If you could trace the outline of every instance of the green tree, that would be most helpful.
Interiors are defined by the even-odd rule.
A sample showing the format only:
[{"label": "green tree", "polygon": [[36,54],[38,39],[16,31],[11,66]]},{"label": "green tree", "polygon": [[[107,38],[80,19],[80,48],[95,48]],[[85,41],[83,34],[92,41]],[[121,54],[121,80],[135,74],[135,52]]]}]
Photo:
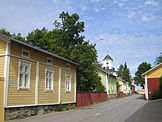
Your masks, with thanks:
[{"label": "green tree", "polygon": [[13,38],[21,41],[25,41],[25,37],[23,37],[22,38],[21,33],[16,34],[12,34],[8,31],[7,30],[2,28],[1,30],[0,28],[0,33],[9,37],[12,37]]},{"label": "green tree", "polygon": [[79,16],[76,14],[69,15],[68,13],[62,12],[59,17],[61,20],[61,22],[55,21],[54,23],[55,27],[56,28],[50,31],[49,31],[45,28],[41,29],[37,29],[27,35],[27,42],[33,45],[49,51],[56,54],[69,59],[75,62],[80,64],[80,65],[77,69],[77,89],[80,91],[105,91],[105,89],[100,80],[101,80],[97,72],[97,52],[94,45],[89,42],[84,40],[85,37],[80,34],[85,31],[84,30],[84,22],[79,22]]},{"label": "green tree", "polygon": [[135,74],[134,80],[136,85],[139,85],[144,88],[144,81],[145,83],[144,78],[142,78],[141,74],[142,76],[142,74],[150,69],[151,69],[151,64],[146,62],[142,62],[138,67],[137,72]]},{"label": "green tree", "polygon": [[162,53],[161,51],[160,56],[158,56],[155,60],[155,64],[157,65],[161,63],[162,63]]},{"label": "green tree", "polygon": [[128,82],[129,82],[130,86],[131,84],[131,77],[129,68],[127,66],[126,61],[124,65],[122,64],[119,66],[118,71],[118,76],[122,78],[124,80]]},{"label": "green tree", "polygon": [[11,36],[10,32],[3,28],[1,30],[0,28],[0,33],[9,37],[11,37]]},{"label": "green tree", "polygon": [[118,69],[118,76],[122,78],[123,76],[124,67],[123,64],[121,64]]}]

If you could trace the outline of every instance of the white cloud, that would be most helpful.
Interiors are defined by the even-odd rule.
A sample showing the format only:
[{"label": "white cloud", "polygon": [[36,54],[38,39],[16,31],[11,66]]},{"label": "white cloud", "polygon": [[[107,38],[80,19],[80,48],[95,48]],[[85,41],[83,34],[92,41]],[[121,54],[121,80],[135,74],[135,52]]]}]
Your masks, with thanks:
[{"label": "white cloud", "polygon": [[101,7],[95,7],[94,10],[95,12],[99,12],[105,10],[105,8]]},{"label": "white cloud", "polygon": [[60,1],[58,0],[52,0],[53,3],[58,3]]},{"label": "white cloud", "polygon": [[153,17],[155,16],[145,15],[142,17],[142,21],[147,22],[151,21],[155,18]]},{"label": "white cloud", "polygon": [[151,5],[153,6],[158,4],[158,2],[156,2],[153,0],[148,0],[143,4],[147,6],[147,5],[150,6],[148,5],[152,6]]},{"label": "white cloud", "polygon": [[90,0],[90,2],[100,2],[102,0]]},{"label": "white cloud", "polygon": [[81,8],[82,11],[86,11],[88,8],[84,5],[82,5]]},{"label": "white cloud", "polygon": [[149,56],[153,56],[158,53],[159,53],[159,49],[161,50],[160,46],[156,44],[158,43],[162,43],[161,41],[162,39],[162,35],[147,35],[141,36],[129,35],[125,33],[121,34],[108,34],[104,33],[106,34],[102,34],[97,37],[96,40],[102,38],[104,39],[102,40],[100,40],[97,44],[98,51],[103,50],[101,51],[109,49],[107,48],[111,49],[111,53],[112,52],[112,50],[115,55],[115,57],[119,57],[136,58],[140,58]]},{"label": "white cloud", "polygon": [[128,11],[128,15],[127,15],[129,19],[134,17],[135,16],[135,12],[131,11]]},{"label": "white cloud", "polygon": [[[117,68],[119,65],[125,63],[123,62],[127,62],[128,66],[130,66],[131,73],[133,73],[136,71],[136,67],[142,62],[144,61],[148,62],[150,59],[154,60],[156,56],[158,56],[159,55],[161,51],[162,37],[162,35],[156,35],[150,34],[146,35],[136,36],[136,34],[132,35],[126,34],[128,33],[118,34],[109,34],[105,33],[96,37],[96,40],[98,39],[98,41],[96,41],[96,47],[97,50],[99,55],[99,60],[102,61],[102,60],[107,53],[107,49],[109,54],[114,60],[114,66]],[[103,40],[99,40],[101,38],[103,38]]]},{"label": "white cloud", "polygon": [[114,3],[120,7],[123,7],[124,6],[126,1],[124,0],[113,0]]}]

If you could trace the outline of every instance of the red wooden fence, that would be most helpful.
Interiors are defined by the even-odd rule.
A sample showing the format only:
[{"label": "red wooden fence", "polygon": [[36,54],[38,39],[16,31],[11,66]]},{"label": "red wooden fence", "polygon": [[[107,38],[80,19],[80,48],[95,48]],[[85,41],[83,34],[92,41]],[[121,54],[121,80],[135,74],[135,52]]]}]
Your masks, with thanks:
[{"label": "red wooden fence", "polygon": [[87,92],[77,92],[77,107],[81,107],[90,105],[95,103],[100,102],[104,100],[107,100],[108,99],[107,92],[89,92],[85,91]]}]

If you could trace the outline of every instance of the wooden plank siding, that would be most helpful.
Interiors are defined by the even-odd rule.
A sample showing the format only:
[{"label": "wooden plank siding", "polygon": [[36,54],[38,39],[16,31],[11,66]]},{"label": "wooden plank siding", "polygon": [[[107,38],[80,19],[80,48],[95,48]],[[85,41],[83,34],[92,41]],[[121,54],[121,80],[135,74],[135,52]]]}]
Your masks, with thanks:
[{"label": "wooden plank siding", "polygon": [[0,77],[0,122],[3,122],[4,120],[4,78]]},{"label": "wooden plank siding", "polygon": [[7,53],[6,52],[6,42],[2,40],[0,40],[0,55]]},{"label": "wooden plank siding", "polygon": [[[38,87],[39,95],[38,93],[39,102],[37,103],[42,104],[52,104],[56,103],[54,104],[58,103],[58,90],[59,76],[58,72],[59,74],[59,69],[57,68],[55,68],[41,64],[40,65],[40,70],[39,68],[40,72],[39,79],[40,79],[38,84],[39,88]],[[47,67],[54,70],[54,74],[53,78],[54,76],[53,87],[53,91],[46,91],[45,88],[45,71]]]},{"label": "wooden plank siding", "polygon": [[3,56],[4,57],[0,57],[0,77],[4,77],[4,67],[5,57]]},{"label": "wooden plank siding", "polygon": [[[75,78],[76,66],[71,64],[70,65],[71,68],[69,69],[66,68],[66,64],[69,63],[58,58],[55,58],[44,53],[42,53],[36,50],[27,48],[19,45],[15,43],[11,43],[11,50],[9,74],[9,79],[8,98],[8,104],[7,102],[8,107],[13,106],[18,106],[23,105],[21,106],[31,105],[39,105],[56,104],[60,101],[63,103],[77,102],[74,100],[75,96],[74,91],[77,88],[74,88]],[[22,60],[26,60],[30,62],[31,63],[30,84],[30,89],[28,90],[19,90],[18,87],[18,80],[19,62]],[[54,70],[54,74],[53,91],[46,91],[45,88],[45,74],[46,68],[50,68]],[[65,74],[70,72],[72,75],[71,88],[71,92],[69,93],[65,93]],[[36,104],[35,98],[36,96],[36,85],[35,87],[36,81],[36,77],[37,68],[36,70],[37,63],[39,63],[38,92],[38,103]],[[22,58],[22,49],[25,49],[30,51],[30,57],[31,58],[27,59]],[[61,68],[61,95],[61,100],[57,99],[59,98],[59,68]],[[53,65],[47,65],[47,58],[52,58],[53,60]]]},{"label": "wooden plank siding", "polygon": [[8,95],[8,106],[22,105],[26,105],[35,104],[35,89],[36,73],[36,63],[32,62],[31,63],[31,69],[30,73],[31,71],[30,78],[30,89],[28,90],[18,90],[18,78],[19,62],[22,60],[17,58],[11,57],[10,60],[10,67],[9,76],[9,80],[10,82],[11,80],[11,84],[9,81]]},{"label": "wooden plank siding", "polygon": [[162,75],[162,65],[160,65],[160,66],[154,69],[147,74],[147,78],[160,78]]},{"label": "wooden plank siding", "polygon": [[[75,82],[74,72],[69,70],[62,70],[61,73],[62,71],[61,76],[61,102],[63,103],[70,102],[74,102],[74,80]],[[71,92],[65,92],[65,75],[66,73],[70,73],[72,77],[71,80]]]},{"label": "wooden plank siding", "polygon": [[4,120],[4,66],[5,64],[4,65],[5,60],[5,56],[1,56],[6,54],[6,42],[2,40],[0,40],[0,56],[1,54],[0,59],[0,122],[3,122]]},{"label": "wooden plank siding", "polygon": [[[4,68],[5,56],[0,56],[0,77],[4,77]],[[0,55],[5,55],[6,53],[6,42],[2,40],[0,40]]]}]

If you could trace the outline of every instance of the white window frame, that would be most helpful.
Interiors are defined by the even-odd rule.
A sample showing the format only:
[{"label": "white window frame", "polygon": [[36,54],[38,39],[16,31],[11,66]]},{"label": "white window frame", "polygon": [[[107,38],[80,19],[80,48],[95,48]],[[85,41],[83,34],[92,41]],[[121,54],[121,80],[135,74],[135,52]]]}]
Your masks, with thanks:
[{"label": "white window frame", "polygon": [[[53,59],[48,57],[47,58],[47,65],[53,65]],[[48,60],[51,60],[51,63],[48,62]]]},{"label": "white window frame", "polygon": [[[53,88],[53,84],[54,84],[54,70],[50,68],[46,68],[46,70],[45,70],[45,91],[53,91],[55,89]],[[47,77],[46,74],[47,74],[47,72],[51,72],[52,73],[52,77],[50,79],[48,75],[48,89],[46,85],[47,84]],[[49,87],[49,81],[51,79],[51,88]],[[49,74],[48,74],[49,75]]]},{"label": "white window frame", "polygon": [[[29,59],[30,57],[30,51],[25,49],[22,49],[22,57],[25,58]],[[28,56],[23,55],[23,52],[28,53]]]},{"label": "white window frame", "polygon": [[[66,94],[67,92],[71,92],[71,83],[72,77],[71,73],[66,73],[65,76],[65,90]],[[70,76],[69,87],[68,88],[70,89],[67,89],[67,76]]]},{"label": "white window frame", "polygon": [[[18,90],[24,89],[29,90],[30,90],[30,83],[31,69],[31,62],[22,60],[20,60],[19,63],[18,76]],[[20,69],[21,65],[25,66],[29,66],[27,67],[29,68],[27,73],[25,72],[21,72]],[[27,86],[25,88],[25,80],[24,79],[25,75],[29,74],[27,75],[29,75],[28,78]],[[22,84],[24,85],[20,86],[20,74],[24,75],[23,76],[23,79]],[[26,63],[26,64],[25,65],[25,63]]]}]

